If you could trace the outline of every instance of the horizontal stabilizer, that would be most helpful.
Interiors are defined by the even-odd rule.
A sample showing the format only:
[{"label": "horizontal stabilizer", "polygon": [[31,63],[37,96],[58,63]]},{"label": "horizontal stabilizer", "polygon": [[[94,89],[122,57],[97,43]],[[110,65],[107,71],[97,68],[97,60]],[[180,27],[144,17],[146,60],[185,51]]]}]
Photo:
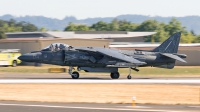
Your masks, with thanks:
[{"label": "horizontal stabilizer", "polygon": [[186,61],[179,57],[179,56],[167,53],[160,53],[160,54],[173,59],[177,60],[181,62],[188,63]]}]

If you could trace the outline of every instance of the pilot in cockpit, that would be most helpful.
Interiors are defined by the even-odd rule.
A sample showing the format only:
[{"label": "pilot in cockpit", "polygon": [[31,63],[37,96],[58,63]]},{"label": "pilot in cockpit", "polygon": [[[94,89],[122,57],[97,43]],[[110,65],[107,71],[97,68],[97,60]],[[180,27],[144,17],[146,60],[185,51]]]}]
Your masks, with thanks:
[{"label": "pilot in cockpit", "polygon": [[61,49],[65,49],[66,47],[66,45],[60,44],[59,47]]},{"label": "pilot in cockpit", "polygon": [[51,43],[51,45],[45,49],[43,50],[47,50],[54,51],[54,47]]},{"label": "pilot in cockpit", "polygon": [[68,49],[66,48],[70,46],[62,43],[55,43],[53,44],[52,44],[43,49],[42,51],[48,51],[55,52],[61,50]]},{"label": "pilot in cockpit", "polygon": [[57,43],[55,46],[55,50],[54,48],[55,51],[59,51],[60,49]]}]

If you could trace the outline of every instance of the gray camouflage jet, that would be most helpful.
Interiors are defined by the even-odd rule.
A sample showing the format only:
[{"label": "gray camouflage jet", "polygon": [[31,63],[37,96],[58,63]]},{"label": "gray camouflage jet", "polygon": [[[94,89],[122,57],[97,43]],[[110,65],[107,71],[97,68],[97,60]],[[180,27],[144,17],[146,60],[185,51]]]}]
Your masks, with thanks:
[{"label": "gray camouflage jet", "polygon": [[83,70],[86,72],[109,72],[112,79],[117,79],[121,76],[120,75],[118,71],[118,68],[129,68],[129,73],[127,77],[129,79],[131,79],[131,70],[139,71],[138,67],[148,67],[146,66],[165,68],[169,69],[173,69],[175,65],[176,60],[187,63],[186,62],[186,61],[182,59],[188,57],[184,54],[179,54],[177,53],[180,40],[181,34],[180,32],[176,33],[171,36],[159,46],[152,50],[151,51],[139,50],[131,51],[133,50],[117,50],[101,47],[103,48],[97,47],[75,47],[60,43],[56,43],[52,44],[45,48],[40,51],[36,51],[29,53],[21,55],[21,56],[17,58],[25,62],[34,62],[48,64],[58,65],[65,66],[69,66],[68,72],[74,80],[79,78],[79,74],[77,71],[73,71],[76,66],[78,71]]}]

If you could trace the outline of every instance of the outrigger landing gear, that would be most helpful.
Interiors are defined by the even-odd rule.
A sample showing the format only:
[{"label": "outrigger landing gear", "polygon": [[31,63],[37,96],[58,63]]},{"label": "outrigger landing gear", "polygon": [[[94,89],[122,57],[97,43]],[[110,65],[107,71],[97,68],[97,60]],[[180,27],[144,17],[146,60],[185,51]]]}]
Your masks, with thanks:
[{"label": "outrigger landing gear", "polygon": [[129,67],[129,76],[128,74],[127,79],[131,79],[131,67]]},{"label": "outrigger landing gear", "polygon": [[72,70],[75,69],[71,66],[70,65],[68,72],[71,76],[73,79],[78,79],[79,77],[79,73],[75,71],[73,73]]},{"label": "outrigger landing gear", "polygon": [[129,76],[128,74],[127,79],[131,79],[132,78],[131,75],[131,69],[132,69],[138,72],[140,70],[136,68],[133,68],[129,67]]},{"label": "outrigger landing gear", "polygon": [[132,78],[130,74],[129,76],[128,74],[127,79],[131,79]]}]

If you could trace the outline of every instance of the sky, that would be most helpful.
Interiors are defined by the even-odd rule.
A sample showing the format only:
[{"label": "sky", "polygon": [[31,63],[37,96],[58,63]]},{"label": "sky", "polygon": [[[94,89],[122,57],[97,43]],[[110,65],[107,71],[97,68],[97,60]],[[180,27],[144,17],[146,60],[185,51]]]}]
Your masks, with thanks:
[{"label": "sky", "polygon": [[0,16],[7,14],[10,14],[14,16],[23,16],[27,15],[32,16],[43,16],[53,18],[62,19],[66,17],[67,16],[74,16],[78,19],[92,18],[97,17],[114,17],[120,15],[131,14],[135,14],[151,16],[161,16],[165,17],[172,16],[178,17],[196,15],[200,16],[200,0],[0,0]]}]

